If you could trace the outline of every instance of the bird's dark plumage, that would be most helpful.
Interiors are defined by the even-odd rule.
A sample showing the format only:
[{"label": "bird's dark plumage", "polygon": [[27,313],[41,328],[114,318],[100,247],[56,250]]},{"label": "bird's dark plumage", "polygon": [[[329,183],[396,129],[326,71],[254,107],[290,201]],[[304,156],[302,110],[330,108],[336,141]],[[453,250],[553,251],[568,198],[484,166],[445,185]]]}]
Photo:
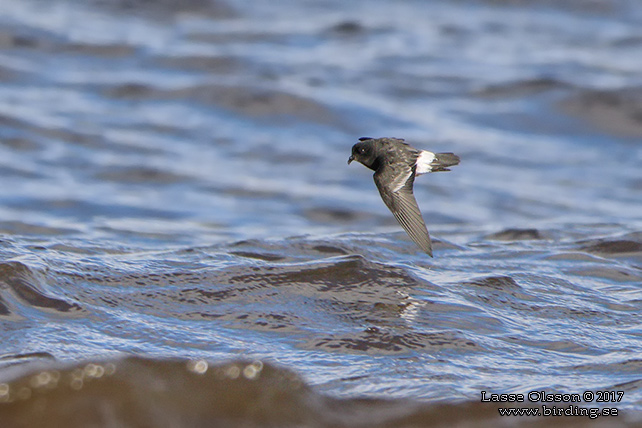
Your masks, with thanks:
[{"label": "bird's dark plumage", "polygon": [[421,249],[432,257],[432,249],[430,237],[413,193],[413,185],[416,176],[427,172],[449,171],[448,167],[459,164],[459,157],[451,153],[434,153],[427,151],[418,150],[405,143],[403,139],[362,137],[352,148],[352,154],[348,160],[348,164],[355,160],[375,171],[374,176],[375,183],[384,202],[410,237]]}]

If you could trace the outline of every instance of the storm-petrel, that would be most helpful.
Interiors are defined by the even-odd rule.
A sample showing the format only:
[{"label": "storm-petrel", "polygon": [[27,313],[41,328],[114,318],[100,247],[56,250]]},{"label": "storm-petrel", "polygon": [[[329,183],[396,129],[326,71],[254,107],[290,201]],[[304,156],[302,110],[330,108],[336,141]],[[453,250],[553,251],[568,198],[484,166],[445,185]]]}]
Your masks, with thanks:
[{"label": "storm-petrel", "polygon": [[379,138],[361,137],[359,142],[352,147],[352,154],[347,161],[349,165],[354,159],[374,171],[374,181],[384,202],[413,241],[424,251],[432,257],[432,249],[430,237],[413,193],[413,184],[416,176],[430,172],[449,171],[448,167],[459,164],[460,158],[452,153],[433,153],[429,151],[415,149],[401,139],[393,138]]}]

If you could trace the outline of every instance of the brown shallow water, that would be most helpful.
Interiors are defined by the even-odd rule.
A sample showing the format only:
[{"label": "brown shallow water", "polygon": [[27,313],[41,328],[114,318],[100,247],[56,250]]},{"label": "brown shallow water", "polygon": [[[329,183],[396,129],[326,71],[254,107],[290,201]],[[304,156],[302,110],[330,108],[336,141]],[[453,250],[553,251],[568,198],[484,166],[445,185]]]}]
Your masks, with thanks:
[{"label": "brown shallow water", "polygon": [[452,404],[432,404],[409,401],[378,399],[339,399],[317,394],[294,372],[255,361],[237,361],[213,366],[203,360],[176,361],[170,360],[157,361],[139,358],[129,358],[124,360],[90,362],[76,367],[64,368],[57,367],[38,370],[31,375],[11,384],[10,392],[0,389],[0,402],[5,401],[3,412],[3,425],[9,428],[28,426],[152,426],[161,428],[181,426],[198,427],[225,426],[259,427],[263,426],[356,427],[472,427],[523,426],[532,427],[557,426],[584,427],[590,420],[591,426],[606,427],[635,426],[636,420],[630,416],[606,421],[595,418],[572,416],[548,418],[499,417],[496,404],[471,402]]},{"label": "brown shallow water", "polygon": [[[468,1],[338,2],[240,2],[8,1],[0,9],[0,426],[477,426],[554,425],[637,426],[642,410],[642,144],[641,6],[627,1],[501,2]],[[434,239],[435,259],[418,252],[380,201],[368,169],[346,163],[351,145],[362,135],[404,137],[416,147],[458,153],[463,161],[450,172],[419,177],[414,190]],[[481,391],[500,394],[622,392],[619,402],[577,402],[581,408],[618,408],[618,417],[500,417],[497,404],[480,402]],[[516,407],[543,408],[544,402],[526,402]]]}]

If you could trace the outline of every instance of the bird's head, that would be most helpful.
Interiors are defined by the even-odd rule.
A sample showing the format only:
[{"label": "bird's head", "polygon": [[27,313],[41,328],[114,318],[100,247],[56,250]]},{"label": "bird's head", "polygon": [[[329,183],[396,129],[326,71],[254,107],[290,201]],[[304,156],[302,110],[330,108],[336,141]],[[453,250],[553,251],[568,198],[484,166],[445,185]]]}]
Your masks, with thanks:
[{"label": "bird's head", "polygon": [[376,140],[369,138],[360,138],[361,142],[355,144],[352,148],[352,153],[348,160],[349,165],[353,160],[361,163],[367,167],[372,169],[376,169],[375,166],[377,162],[377,153],[375,145]]}]

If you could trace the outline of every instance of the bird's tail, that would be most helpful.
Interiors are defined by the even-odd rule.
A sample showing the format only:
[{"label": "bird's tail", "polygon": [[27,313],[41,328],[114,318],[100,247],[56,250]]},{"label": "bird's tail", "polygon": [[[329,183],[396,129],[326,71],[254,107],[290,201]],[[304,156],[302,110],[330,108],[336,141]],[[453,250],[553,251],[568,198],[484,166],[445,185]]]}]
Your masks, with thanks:
[{"label": "bird's tail", "polygon": [[458,165],[461,159],[456,155],[452,153],[436,153],[434,156],[434,160],[430,163],[431,168],[431,172],[447,171],[451,170],[447,167]]},{"label": "bird's tail", "polygon": [[435,154],[428,151],[421,151],[416,162],[416,174],[420,175],[432,172],[449,171],[448,167],[459,164],[460,158],[452,153],[439,153]]}]

